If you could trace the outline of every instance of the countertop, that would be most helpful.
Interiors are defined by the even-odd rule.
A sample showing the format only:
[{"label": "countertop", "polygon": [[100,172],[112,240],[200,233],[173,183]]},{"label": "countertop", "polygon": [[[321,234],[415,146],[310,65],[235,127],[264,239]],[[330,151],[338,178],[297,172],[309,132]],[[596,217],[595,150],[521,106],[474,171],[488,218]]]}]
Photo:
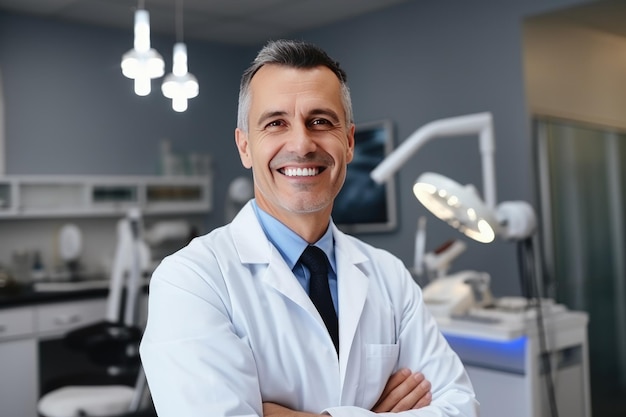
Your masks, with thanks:
[{"label": "countertop", "polygon": [[62,287],[52,290],[36,289],[34,284],[21,285],[14,285],[7,287],[0,288],[0,309],[18,307],[39,304],[70,301],[82,299],[106,297],[108,294],[108,287],[104,286],[100,286],[88,288],[77,286],[78,289],[73,289],[63,290]]}]

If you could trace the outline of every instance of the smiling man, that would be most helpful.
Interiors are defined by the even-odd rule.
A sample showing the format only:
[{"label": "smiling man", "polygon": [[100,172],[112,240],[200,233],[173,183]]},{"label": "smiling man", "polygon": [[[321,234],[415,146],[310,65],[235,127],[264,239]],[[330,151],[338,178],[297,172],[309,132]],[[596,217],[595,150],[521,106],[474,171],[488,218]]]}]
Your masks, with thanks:
[{"label": "smiling man", "polygon": [[243,165],[253,171],[255,195],[231,223],[193,240],[187,247],[164,259],[154,273],[150,285],[148,324],[141,345],[141,356],[156,409],[160,417],[281,416],[368,416],[384,413],[412,416],[477,416],[478,405],[470,381],[457,355],[450,349],[424,305],[420,290],[399,258],[338,231],[331,219],[333,203],[343,184],[354,149],[354,128],[350,95],[344,71],[320,48],[303,42],[277,41],[268,43],[242,76],[235,141]]}]

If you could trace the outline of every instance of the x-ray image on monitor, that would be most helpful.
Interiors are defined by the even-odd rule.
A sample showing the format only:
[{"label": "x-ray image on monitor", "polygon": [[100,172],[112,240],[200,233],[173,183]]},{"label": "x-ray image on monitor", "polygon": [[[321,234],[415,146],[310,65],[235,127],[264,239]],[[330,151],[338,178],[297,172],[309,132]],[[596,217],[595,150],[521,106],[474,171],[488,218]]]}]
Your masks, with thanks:
[{"label": "x-ray image on monitor", "polygon": [[348,166],[345,183],[335,201],[332,214],[333,219],[340,229],[348,233],[383,232],[393,230],[397,226],[395,184],[394,179],[379,185],[370,178],[370,173],[393,149],[393,130],[391,121],[385,120],[356,125],[354,159]]}]

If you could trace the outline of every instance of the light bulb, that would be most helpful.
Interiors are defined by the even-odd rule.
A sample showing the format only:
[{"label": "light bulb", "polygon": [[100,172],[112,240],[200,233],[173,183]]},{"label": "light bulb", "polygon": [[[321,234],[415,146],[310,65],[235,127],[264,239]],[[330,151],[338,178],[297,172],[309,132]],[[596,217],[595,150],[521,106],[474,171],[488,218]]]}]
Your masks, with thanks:
[{"label": "light bulb", "polygon": [[150,79],[163,76],[164,72],[164,61],[160,54],[154,49],[150,47],[150,38],[149,15],[147,11],[143,9],[138,9],[135,13],[134,40],[134,48],[125,53],[122,58],[121,67],[123,75],[131,79],[135,79],[134,88],[136,94],[142,96],[148,95],[151,91]]},{"label": "light bulb", "polygon": [[188,99],[183,96],[177,96],[172,99],[172,109],[178,112],[183,112],[187,110],[188,106]]},{"label": "light bulb", "polygon": [[162,86],[162,91],[165,97],[172,99],[172,109],[178,112],[184,112],[188,106],[188,99],[196,97],[200,91],[196,77],[187,72],[187,52],[185,43],[179,42],[174,45],[173,56],[173,72],[165,77]]},{"label": "light bulb", "polygon": [[151,81],[149,77],[139,76],[141,77],[136,77],[134,80],[134,92],[139,96],[146,96],[150,94],[151,90]]}]

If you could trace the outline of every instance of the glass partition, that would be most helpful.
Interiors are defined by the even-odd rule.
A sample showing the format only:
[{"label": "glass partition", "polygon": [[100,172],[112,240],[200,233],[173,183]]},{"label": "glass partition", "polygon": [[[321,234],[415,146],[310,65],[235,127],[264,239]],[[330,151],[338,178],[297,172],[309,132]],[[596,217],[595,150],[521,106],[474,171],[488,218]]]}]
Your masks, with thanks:
[{"label": "glass partition", "polygon": [[624,416],[623,396],[626,391],[626,219],[626,133],[614,129],[554,118],[536,118],[534,122],[534,134],[537,153],[539,186],[541,207],[541,232],[545,254],[544,277],[548,294],[572,309],[587,311],[590,319],[588,330],[593,415]]}]

